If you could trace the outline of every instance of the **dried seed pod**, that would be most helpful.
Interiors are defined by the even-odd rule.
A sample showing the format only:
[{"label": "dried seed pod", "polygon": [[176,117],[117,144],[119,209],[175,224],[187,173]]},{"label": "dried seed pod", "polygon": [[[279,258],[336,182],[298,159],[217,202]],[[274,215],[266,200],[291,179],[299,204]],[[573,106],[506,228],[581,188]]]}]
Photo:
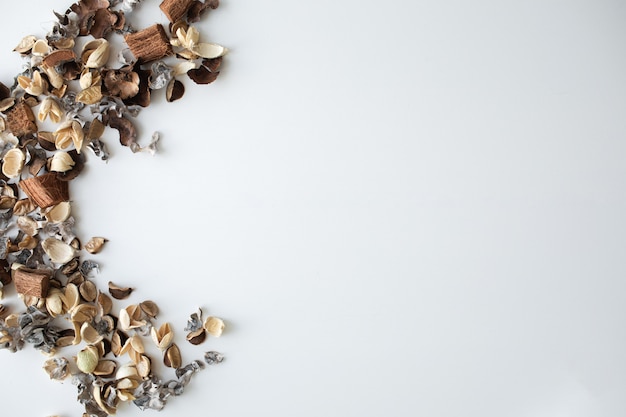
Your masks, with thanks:
[{"label": "dried seed pod", "polygon": [[173,79],[167,84],[166,95],[166,101],[171,102],[178,100],[183,96],[185,89],[183,83],[175,79]]},{"label": "dried seed pod", "polygon": [[41,75],[40,71],[33,71],[32,79],[26,76],[18,76],[17,79],[19,86],[27,93],[35,97],[48,92],[49,87],[48,83]]},{"label": "dried seed pod", "polygon": [[[102,237],[92,237],[85,245],[85,250],[92,254],[96,254],[99,253],[104,245],[108,240]],[[129,290],[128,295],[131,294]],[[111,288],[110,285],[109,288]]]},{"label": "dried seed pod", "polygon": [[156,303],[150,300],[142,301],[139,305],[144,314],[153,319],[157,317],[159,311],[158,307]]},{"label": "dried seed pod", "polygon": [[54,154],[50,160],[49,170],[56,172],[65,172],[71,170],[75,163],[74,161],[68,153],[63,151],[59,151]]},{"label": "dried seed pod", "polygon": [[145,379],[149,377],[151,373],[151,361],[149,357],[143,354],[141,354],[138,361],[136,363],[136,368],[138,373],[140,377]]},{"label": "dried seed pod", "polygon": [[94,85],[83,90],[76,95],[76,101],[89,105],[95,104],[101,101],[103,96],[102,91],[100,85]]},{"label": "dried seed pod", "polygon": [[75,250],[69,245],[58,239],[50,237],[46,239],[42,242],[42,247],[45,252],[50,258],[53,263],[64,264],[68,262],[74,258],[75,254]]},{"label": "dried seed pod", "polygon": [[111,352],[116,356],[122,355],[122,349],[126,343],[128,339],[128,335],[124,332],[120,330],[115,330],[111,338]]},{"label": "dried seed pod", "polygon": [[95,301],[98,294],[97,286],[91,281],[85,280],[79,287],[79,291],[83,299],[88,302],[92,302]]},{"label": "dried seed pod", "polygon": [[83,144],[84,136],[84,132],[80,123],[75,120],[68,120],[59,126],[54,133],[55,141],[55,145],[57,149],[65,149],[73,144],[77,152],[80,153]]},{"label": "dried seed pod", "polygon": [[30,35],[24,37],[13,50],[14,51],[23,54],[29,53],[32,50],[33,46],[37,40],[36,36]]},{"label": "dried seed pod", "polygon": [[67,359],[63,357],[49,359],[44,362],[43,368],[52,380],[62,380],[66,378],[70,374],[69,369],[69,364]]},{"label": "dried seed pod", "polygon": [[63,300],[64,296],[61,290],[56,288],[49,290],[46,299],[46,309],[52,317],[55,317],[63,314],[67,311],[64,310]]},{"label": "dried seed pod", "polygon": [[108,284],[109,292],[113,298],[120,300],[127,298],[131,293],[133,289],[129,287],[119,287],[112,282],[110,280]]},{"label": "dried seed pod", "polygon": [[33,55],[42,57],[48,53],[50,49],[48,43],[45,39],[38,39],[33,45],[31,51]]},{"label": "dried seed pod", "polygon": [[84,322],[81,326],[80,333],[82,340],[86,343],[90,345],[94,345],[100,342],[103,338],[103,336],[99,334],[97,330],[88,322]]},{"label": "dried seed pod", "polygon": [[83,48],[81,55],[81,59],[85,68],[100,68],[106,64],[110,55],[110,47],[109,43],[106,39],[100,38],[102,39],[96,39],[86,44]]},{"label": "dried seed pod", "polygon": [[80,301],[80,295],[78,287],[73,283],[68,283],[65,288],[64,295],[62,299],[64,306],[64,311],[70,311],[74,309],[79,305]]},{"label": "dried seed pod", "polygon": [[117,369],[117,365],[115,361],[107,359],[101,359],[96,367],[93,372],[94,375],[100,376],[104,378],[108,378],[112,377],[115,373]]},{"label": "dried seed pod", "polygon": [[74,344],[75,336],[75,330],[73,329],[65,329],[60,332],[59,338],[57,340],[56,346],[59,347],[66,347],[70,346]]},{"label": "dried seed pod", "polygon": [[96,307],[92,305],[86,304],[80,304],[74,308],[71,312],[70,319],[75,323],[79,323],[81,324],[87,322],[92,322],[96,317],[98,312]]},{"label": "dried seed pod", "polygon": [[206,331],[212,336],[216,337],[220,337],[225,327],[224,322],[219,318],[209,316],[205,321],[203,326]]},{"label": "dried seed pod", "polygon": [[204,328],[200,328],[195,331],[188,333],[186,337],[187,341],[194,345],[198,345],[202,343],[206,338],[206,332]]},{"label": "dried seed pod", "polygon": [[13,214],[17,216],[22,216],[30,213],[35,210],[36,206],[34,205],[30,199],[26,198],[24,199],[18,200],[15,204],[13,208]]},{"label": "dried seed pod", "polygon": [[[66,201],[58,204],[49,208],[44,214],[48,222],[55,223],[61,223],[67,220],[71,213],[71,206],[70,202]],[[78,268],[78,259],[75,263],[75,268],[73,272]],[[64,271],[63,273],[67,275]]]},{"label": "dried seed pod", "polygon": [[97,348],[94,346],[88,346],[78,352],[76,359],[76,363],[78,368],[81,372],[88,373],[92,373],[96,368],[98,364],[99,360],[99,354]]},{"label": "dried seed pod", "polygon": [[108,315],[105,315],[101,317],[100,322],[100,330],[102,331],[106,331],[106,333],[108,333],[112,332],[115,328],[117,324],[117,320],[112,316]]},{"label": "dried seed pod", "polygon": [[174,334],[169,323],[165,323],[160,326],[158,330],[153,326],[151,330],[151,335],[154,342],[159,349],[163,350],[167,349],[173,340]]},{"label": "dried seed pod", "polygon": [[39,231],[40,227],[37,221],[28,216],[20,216],[17,220],[17,225],[19,229],[23,231],[26,235],[31,236],[35,236]]},{"label": "dried seed pod", "polygon": [[164,359],[163,359],[165,366],[176,369],[180,368],[182,365],[182,360],[180,351],[177,345],[175,344],[171,344],[164,354]]},{"label": "dried seed pod", "polygon": [[6,177],[11,178],[15,178],[19,177],[22,171],[26,157],[23,151],[17,148],[13,148],[6,152],[3,158],[2,168],[2,172]]},{"label": "dried seed pod", "polygon": [[63,115],[63,111],[57,101],[50,97],[46,97],[42,102],[37,115],[37,118],[42,122],[46,120],[48,116],[53,123],[59,123]]},{"label": "dried seed pod", "polygon": [[101,315],[108,315],[111,311],[113,306],[112,301],[110,297],[104,293],[100,292],[98,295],[97,299],[97,303],[101,311],[100,312]]}]

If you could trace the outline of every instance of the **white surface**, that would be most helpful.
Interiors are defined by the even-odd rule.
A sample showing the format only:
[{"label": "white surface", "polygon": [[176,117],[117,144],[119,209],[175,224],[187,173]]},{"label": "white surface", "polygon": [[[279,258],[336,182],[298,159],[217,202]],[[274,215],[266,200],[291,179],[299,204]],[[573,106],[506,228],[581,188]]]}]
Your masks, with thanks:
[{"label": "white surface", "polygon": [[[158,99],[139,116],[144,139],[155,129],[164,133],[159,156],[131,155],[109,131],[107,141],[114,157],[106,165],[90,157],[88,173],[71,185],[82,238],[101,234],[111,240],[100,256],[102,285],[111,280],[136,287],[135,299],[152,298],[162,306],[162,317],[181,330],[196,305],[227,320],[228,333],[184,354],[190,359],[211,348],[224,352],[228,361],[197,376],[184,396],[173,400],[160,415],[265,416],[477,416],[623,417],[626,412],[626,263],[626,163],[626,77],[626,4],[621,1],[362,1],[227,1],[200,24],[203,33],[232,49],[218,82],[200,87],[186,81],[187,94],[173,105]],[[0,351],[2,415],[81,415],[73,386],[46,381],[39,354],[29,350],[17,354]],[[34,1],[2,3],[2,79],[9,83],[21,61],[10,52],[23,35],[48,31],[52,8],[65,9],[66,1]],[[157,12],[158,1],[144,1],[145,24],[166,20]],[[140,415],[133,406],[118,415]]]}]

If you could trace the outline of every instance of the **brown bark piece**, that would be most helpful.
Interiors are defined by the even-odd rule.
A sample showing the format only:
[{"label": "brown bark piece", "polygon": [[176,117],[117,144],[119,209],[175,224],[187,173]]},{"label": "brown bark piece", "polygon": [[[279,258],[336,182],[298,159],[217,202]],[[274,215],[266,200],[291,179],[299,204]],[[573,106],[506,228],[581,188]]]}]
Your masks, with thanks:
[{"label": "brown bark piece", "polygon": [[17,292],[20,294],[42,298],[47,296],[50,284],[51,271],[47,270],[39,269],[36,270],[22,267],[14,271],[13,275],[13,279]]},{"label": "brown bark piece", "polygon": [[55,173],[48,173],[43,175],[23,180],[18,183],[20,187],[36,205],[43,209],[65,201],[69,201],[69,191],[68,182],[60,180]]},{"label": "brown bark piece", "polygon": [[7,119],[7,125],[9,129],[15,136],[20,137],[30,134],[36,133],[38,129],[35,121],[35,117],[30,106],[24,102],[19,102],[6,113]]},{"label": "brown bark piece", "polygon": [[181,19],[185,15],[192,4],[194,0],[164,0],[159,7],[170,21],[174,23]]},{"label": "brown bark piece", "polygon": [[136,58],[143,62],[148,62],[160,59],[166,56],[174,54],[168,37],[162,25],[157,24],[140,31],[126,35],[125,40],[131,51]]},{"label": "brown bark piece", "polygon": [[43,60],[43,64],[48,67],[53,68],[62,63],[73,61],[76,57],[76,56],[73,50],[56,50],[47,55]]}]

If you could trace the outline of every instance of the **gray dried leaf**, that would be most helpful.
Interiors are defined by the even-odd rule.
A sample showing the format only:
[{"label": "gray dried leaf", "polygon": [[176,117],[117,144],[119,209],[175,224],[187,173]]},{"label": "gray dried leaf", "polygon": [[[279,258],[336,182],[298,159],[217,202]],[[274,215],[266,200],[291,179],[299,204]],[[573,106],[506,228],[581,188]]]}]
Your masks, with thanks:
[{"label": "gray dried leaf", "polygon": [[43,368],[49,375],[50,379],[57,380],[62,380],[66,378],[70,374],[69,369],[69,364],[67,359],[63,357],[55,357],[57,358],[52,358],[45,361]]},{"label": "gray dried leaf", "polygon": [[210,365],[217,364],[221,363],[224,359],[223,355],[218,352],[214,351],[210,351],[205,353],[204,358],[206,363]]}]

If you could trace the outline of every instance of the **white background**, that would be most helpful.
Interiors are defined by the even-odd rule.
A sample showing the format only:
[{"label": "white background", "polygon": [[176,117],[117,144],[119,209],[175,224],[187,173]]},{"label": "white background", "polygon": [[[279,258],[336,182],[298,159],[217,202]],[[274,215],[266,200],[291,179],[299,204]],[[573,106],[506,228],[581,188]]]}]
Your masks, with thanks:
[{"label": "white background", "polygon": [[[265,416],[622,417],[626,414],[626,163],[626,3],[618,0],[444,1],[226,1],[198,25],[205,38],[231,48],[220,78],[208,87],[185,81],[187,93],[178,103],[166,104],[161,91],[138,118],[144,142],[155,129],[163,133],[160,155],[134,154],[117,144],[115,132],[105,134],[113,158],[105,165],[91,155],[86,173],[71,184],[80,237],[104,236],[111,240],[97,258],[101,263],[100,286],[111,280],[137,288],[131,300],[154,299],[162,308],[160,320],[172,322],[187,360],[199,358],[204,350],[222,350],[228,360],[197,375],[184,396],[174,399],[160,415]],[[39,354],[30,349],[18,353],[0,352],[0,409],[3,415],[81,416],[74,386],[47,381]],[[2,2],[2,79],[7,84],[22,66],[11,50],[25,34],[44,35],[53,21],[52,8],[62,11],[70,4],[63,1]],[[183,341],[186,318],[197,306],[226,320],[228,328],[223,337],[194,348]],[[133,20],[139,27],[166,21],[155,0],[145,0]],[[141,415],[134,406],[121,409],[119,415]]]}]

